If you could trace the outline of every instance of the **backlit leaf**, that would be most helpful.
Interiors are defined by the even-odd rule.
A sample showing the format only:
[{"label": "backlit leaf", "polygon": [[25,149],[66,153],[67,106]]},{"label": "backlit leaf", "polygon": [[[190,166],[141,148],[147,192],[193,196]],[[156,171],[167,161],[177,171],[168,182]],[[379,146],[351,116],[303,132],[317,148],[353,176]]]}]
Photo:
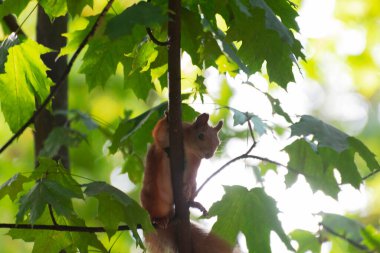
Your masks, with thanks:
[{"label": "backlit leaf", "polygon": [[257,253],[271,253],[270,238],[271,231],[275,232],[287,247],[289,250],[293,250],[289,239],[284,232],[278,219],[278,211],[275,200],[267,195],[262,188],[256,188],[249,190],[240,186],[224,186],[226,192],[221,201],[216,202],[210,209],[209,216],[217,216],[217,220],[212,229],[212,231],[228,241],[234,246],[239,232],[243,233],[247,240],[247,246],[250,252]]},{"label": "backlit leaf", "polygon": [[50,20],[53,20],[54,18],[66,15],[67,11],[67,1],[65,0],[39,0],[39,3],[43,8],[46,14],[49,16]]},{"label": "backlit leaf", "polygon": [[300,120],[300,121],[294,124],[290,127],[292,136],[312,136],[318,142],[318,146],[323,147],[329,147],[339,152],[347,149],[349,145],[347,139],[349,136],[345,133],[334,127],[324,122],[309,115],[303,115]]},{"label": "backlit leaf", "polygon": [[21,125],[25,123],[26,119],[30,117],[34,111],[35,105],[35,97],[40,102],[46,98],[50,91],[50,86],[52,85],[52,81],[47,77],[46,72],[48,69],[41,60],[40,55],[51,51],[47,48],[42,46],[31,40],[25,40],[27,41],[9,48],[9,53],[5,67],[5,73],[0,75],[0,96],[1,108],[4,114],[5,119],[13,132],[17,131]]},{"label": "backlit leaf", "polygon": [[313,191],[321,190],[325,193],[335,198],[336,198],[339,191],[339,187],[335,178],[331,167],[325,168],[323,162],[322,157],[317,154],[310,145],[309,143],[302,139],[300,139],[295,141],[283,149],[288,153],[289,157],[288,167],[289,171],[286,177],[286,181],[288,188],[294,183],[297,178],[297,174],[302,174],[310,185]]},{"label": "backlit leaf", "polygon": [[291,239],[297,241],[298,245],[298,247],[296,253],[304,253],[308,252],[315,253],[320,253],[321,249],[321,244],[317,236],[308,231],[302,230],[296,230],[290,233],[290,235]]}]

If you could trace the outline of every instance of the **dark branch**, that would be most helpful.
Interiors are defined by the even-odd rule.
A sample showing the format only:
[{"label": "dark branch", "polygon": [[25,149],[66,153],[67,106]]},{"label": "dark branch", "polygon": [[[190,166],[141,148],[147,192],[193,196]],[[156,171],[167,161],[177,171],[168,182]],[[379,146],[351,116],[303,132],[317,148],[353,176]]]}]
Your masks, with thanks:
[{"label": "dark branch", "polygon": [[160,46],[168,46],[170,43],[169,39],[168,41],[163,41],[165,42],[160,41],[156,38],[155,37],[152,32],[151,28],[147,27],[146,30],[147,33],[150,39],[156,44]]},{"label": "dark branch", "polygon": [[370,173],[362,178],[362,181],[364,181],[380,172],[380,169],[376,169],[378,170],[375,170]]},{"label": "dark branch", "polygon": [[8,15],[3,17],[3,20],[4,22],[11,31],[17,33],[19,35],[26,36],[25,34],[17,22],[16,18],[12,15],[10,14]]},{"label": "dark branch", "polygon": [[355,247],[366,252],[372,252],[364,245],[360,244],[360,243],[353,240],[344,235],[340,234],[337,232],[333,230],[333,229],[326,225],[321,222],[321,223],[318,224],[323,227],[323,229],[329,233],[342,239],[346,241]]},{"label": "dark branch", "polygon": [[[28,224],[14,224],[0,223],[0,228],[19,229],[41,230],[61,231],[72,232],[82,232],[95,233],[99,233],[106,232],[105,228],[103,227],[87,227],[77,226],[55,225],[46,225],[34,224],[36,225]],[[126,231],[130,230],[130,227],[126,225],[123,225],[118,227],[117,231]],[[142,229],[142,225],[138,225],[137,227],[138,229]]]},{"label": "dark branch", "polygon": [[0,154],[10,146],[14,140],[18,138],[25,130],[27,127],[33,123],[35,119],[48,104],[55,95],[66,79],[71,70],[73,65],[75,61],[78,57],[80,53],[86,45],[91,37],[94,35],[100,22],[103,18],[110,8],[114,0],[109,0],[108,4],[105,7],[98,17],[96,21],[90,31],[80,44],[78,48],[73,55],[65,70],[56,85],[51,88],[51,92],[47,97],[36,110],[26,123],[0,148]]}]

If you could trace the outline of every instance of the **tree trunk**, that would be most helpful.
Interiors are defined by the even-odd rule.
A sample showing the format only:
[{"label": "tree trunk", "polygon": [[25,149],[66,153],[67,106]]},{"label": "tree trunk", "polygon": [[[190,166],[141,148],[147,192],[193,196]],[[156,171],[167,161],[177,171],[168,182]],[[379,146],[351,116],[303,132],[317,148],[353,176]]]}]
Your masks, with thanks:
[{"label": "tree trunk", "polygon": [[[47,73],[50,78],[56,83],[62,75],[63,71],[66,69],[67,63],[67,56],[61,57],[56,61],[57,56],[60,48],[66,44],[66,38],[60,35],[67,32],[67,16],[54,19],[54,22],[51,22],[48,16],[44,12],[43,8],[39,7],[38,9],[37,30],[37,42],[56,51],[42,56],[42,59],[48,68],[50,69]],[[36,159],[43,146],[44,142],[54,127],[61,126],[67,124],[67,117],[63,115],[54,115],[45,108],[36,118],[34,123],[35,125],[35,131],[34,135],[35,139],[35,153]],[[62,110],[66,111],[68,108],[68,92],[67,79],[64,84],[59,89],[52,101],[52,111]],[[61,160],[65,168],[69,169],[69,156],[67,147],[62,147],[59,151],[57,156],[53,159]]]},{"label": "tree trunk", "polygon": [[189,216],[189,207],[183,195],[184,154],[182,121],[181,102],[181,66],[180,62],[181,56],[181,50],[180,46],[181,38],[181,27],[180,20],[181,0],[169,0],[169,13],[168,34],[169,40],[168,65],[169,100],[169,125],[170,151],[171,152],[170,161],[175,208],[175,217],[178,222],[176,228],[176,242],[180,253],[191,253],[191,240]]}]

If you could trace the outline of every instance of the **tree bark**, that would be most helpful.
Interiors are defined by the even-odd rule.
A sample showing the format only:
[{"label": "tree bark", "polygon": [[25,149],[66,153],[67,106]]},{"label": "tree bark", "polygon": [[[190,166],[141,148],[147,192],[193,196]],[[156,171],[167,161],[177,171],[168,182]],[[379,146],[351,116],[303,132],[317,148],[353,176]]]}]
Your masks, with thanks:
[{"label": "tree bark", "polygon": [[[37,42],[45,46],[55,50],[55,51],[42,56],[42,60],[50,70],[46,74],[51,78],[55,84],[63,74],[67,66],[67,56],[61,57],[57,60],[56,59],[60,48],[66,44],[66,38],[60,35],[67,32],[67,16],[56,18],[52,23],[41,7],[38,8],[37,29]],[[61,126],[67,124],[67,117],[63,115],[54,115],[45,109],[36,118],[34,123],[35,125],[35,131],[34,135],[35,139],[35,153],[36,159],[43,146],[44,142],[54,127]],[[68,90],[67,79],[64,84],[60,87],[52,101],[52,111],[62,110],[66,111],[68,108]],[[67,147],[61,147],[57,156],[53,159],[61,160],[65,168],[69,169],[69,156]]]},{"label": "tree bark", "polygon": [[181,0],[169,0],[169,13],[168,34],[169,40],[168,63],[169,102],[169,125],[170,151],[171,152],[170,161],[175,208],[175,219],[177,223],[176,228],[176,242],[180,253],[191,253],[191,240],[189,216],[189,207],[183,195],[183,191],[184,157],[183,134],[182,123],[181,100],[181,66],[180,62],[181,58],[181,49],[180,45],[181,39],[181,25],[180,20]]}]

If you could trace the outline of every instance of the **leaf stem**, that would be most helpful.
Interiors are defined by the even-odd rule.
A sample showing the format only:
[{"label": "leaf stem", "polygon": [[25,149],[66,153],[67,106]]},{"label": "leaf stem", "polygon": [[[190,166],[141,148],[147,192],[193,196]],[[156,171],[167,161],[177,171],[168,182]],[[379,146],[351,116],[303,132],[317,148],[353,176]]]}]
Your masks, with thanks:
[{"label": "leaf stem", "polygon": [[105,16],[105,15],[111,7],[114,0],[109,0],[109,1],[100,14],[97,19],[90,31],[80,44],[78,48],[74,53],[71,59],[62,75],[56,84],[51,89],[50,93],[33,114],[28,120],[0,149],[0,154],[8,148],[13,142],[16,139],[25,131],[27,127],[33,123],[35,119],[49,103],[63,84],[71,70],[74,63],[77,58],[90,39],[95,33],[98,27],[100,22]]}]

